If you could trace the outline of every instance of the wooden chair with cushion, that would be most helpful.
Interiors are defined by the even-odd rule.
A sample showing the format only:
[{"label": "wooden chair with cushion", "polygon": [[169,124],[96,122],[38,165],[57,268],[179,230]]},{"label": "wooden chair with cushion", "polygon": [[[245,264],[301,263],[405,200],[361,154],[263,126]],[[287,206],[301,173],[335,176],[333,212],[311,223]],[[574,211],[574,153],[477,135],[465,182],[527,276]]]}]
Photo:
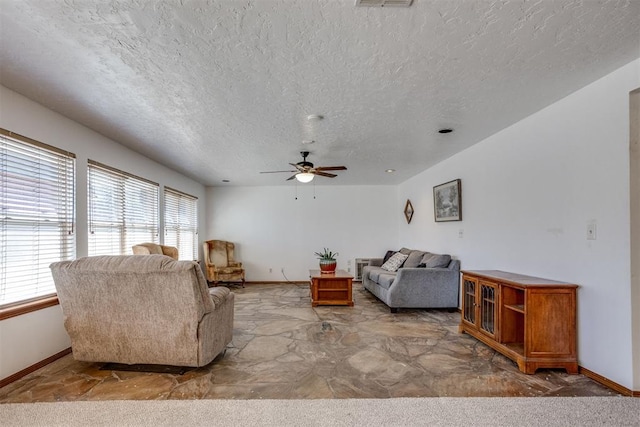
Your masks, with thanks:
[{"label": "wooden chair with cushion", "polygon": [[179,253],[176,247],[161,245],[154,243],[142,243],[133,246],[132,249],[134,255],[147,255],[156,254],[165,255],[170,257],[178,261]]},{"label": "wooden chair with cushion", "polygon": [[241,286],[244,287],[245,277],[245,273],[241,262],[234,260],[234,253],[235,245],[231,242],[219,240],[210,240],[203,243],[203,249],[205,268],[207,280],[215,286],[222,282],[228,283],[231,282],[240,282]]}]

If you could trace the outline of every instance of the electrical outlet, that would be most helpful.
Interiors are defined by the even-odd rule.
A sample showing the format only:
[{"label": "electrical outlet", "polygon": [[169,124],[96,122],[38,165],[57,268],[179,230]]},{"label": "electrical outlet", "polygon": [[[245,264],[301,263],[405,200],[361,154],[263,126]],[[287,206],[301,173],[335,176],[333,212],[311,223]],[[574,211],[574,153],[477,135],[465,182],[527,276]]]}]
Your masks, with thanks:
[{"label": "electrical outlet", "polygon": [[269,268],[269,273],[272,273],[272,268]]},{"label": "electrical outlet", "polygon": [[281,273],[284,274],[284,267],[281,267]]},{"label": "electrical outlet", "polygon": [[463,238],[464,236],[464,231],[463,229],[459,229],[458,236],[458,238]]}]

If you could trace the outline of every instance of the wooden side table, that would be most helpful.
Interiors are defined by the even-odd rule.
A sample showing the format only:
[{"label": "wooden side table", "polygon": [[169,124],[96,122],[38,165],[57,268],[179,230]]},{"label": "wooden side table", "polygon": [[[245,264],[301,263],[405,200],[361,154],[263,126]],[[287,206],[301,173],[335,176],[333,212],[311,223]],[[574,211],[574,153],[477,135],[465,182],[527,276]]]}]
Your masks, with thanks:
[{"label": "wooden side table", "polygon": [[340,305],[353,306],[354,304],[352,297],[352,284],[353,276],[343,270],[336,270],[335,273],[323,273],[319,270],[310,270],[310,288],[313,307],[320,305]]}]

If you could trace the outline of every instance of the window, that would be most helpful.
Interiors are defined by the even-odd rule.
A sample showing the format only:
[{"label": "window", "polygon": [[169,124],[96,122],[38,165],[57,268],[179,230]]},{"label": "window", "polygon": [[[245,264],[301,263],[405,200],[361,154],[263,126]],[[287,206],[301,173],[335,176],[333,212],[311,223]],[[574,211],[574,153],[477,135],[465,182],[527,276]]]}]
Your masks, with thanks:
[{"label": "window", "polygon": [[132,254],[132,246],[139,243],[148,242],[158,243],[158,206],[159,188],[158,184],[104,165],[89,159],[88,172],[88,204],[89,208],[88,217],[89,234],[88,241],[88,252],[90,256],[99,255],[121,255]]},{"label": "window", "polygon": [[75,258],[74,203],[75,155],[13,133],[4,129],[0,130],[0,306],[6,306],[54,295],[56,291],[49,268],[52,262]]},{"label": "window", "polygon": [[165,225],[164,229],[165,233],[164,244],[177,247],[179,251],[179,259],[184,260],[198,260],[198,237],[197,198],[175,190],[165,187],[164,193],[165,211],[164,219]]}]

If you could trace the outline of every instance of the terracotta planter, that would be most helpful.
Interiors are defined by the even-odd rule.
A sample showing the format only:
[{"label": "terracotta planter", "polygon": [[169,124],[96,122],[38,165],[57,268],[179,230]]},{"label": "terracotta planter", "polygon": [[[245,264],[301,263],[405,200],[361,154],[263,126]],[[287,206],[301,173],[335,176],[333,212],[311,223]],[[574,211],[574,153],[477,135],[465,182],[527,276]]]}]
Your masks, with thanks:
[{"label": "terracotta planter", "polygon": [[337,260],[321,260],[319,261],[319,265],[321,272],[322,273],[334,273],[336,269],[337,264]]}]

